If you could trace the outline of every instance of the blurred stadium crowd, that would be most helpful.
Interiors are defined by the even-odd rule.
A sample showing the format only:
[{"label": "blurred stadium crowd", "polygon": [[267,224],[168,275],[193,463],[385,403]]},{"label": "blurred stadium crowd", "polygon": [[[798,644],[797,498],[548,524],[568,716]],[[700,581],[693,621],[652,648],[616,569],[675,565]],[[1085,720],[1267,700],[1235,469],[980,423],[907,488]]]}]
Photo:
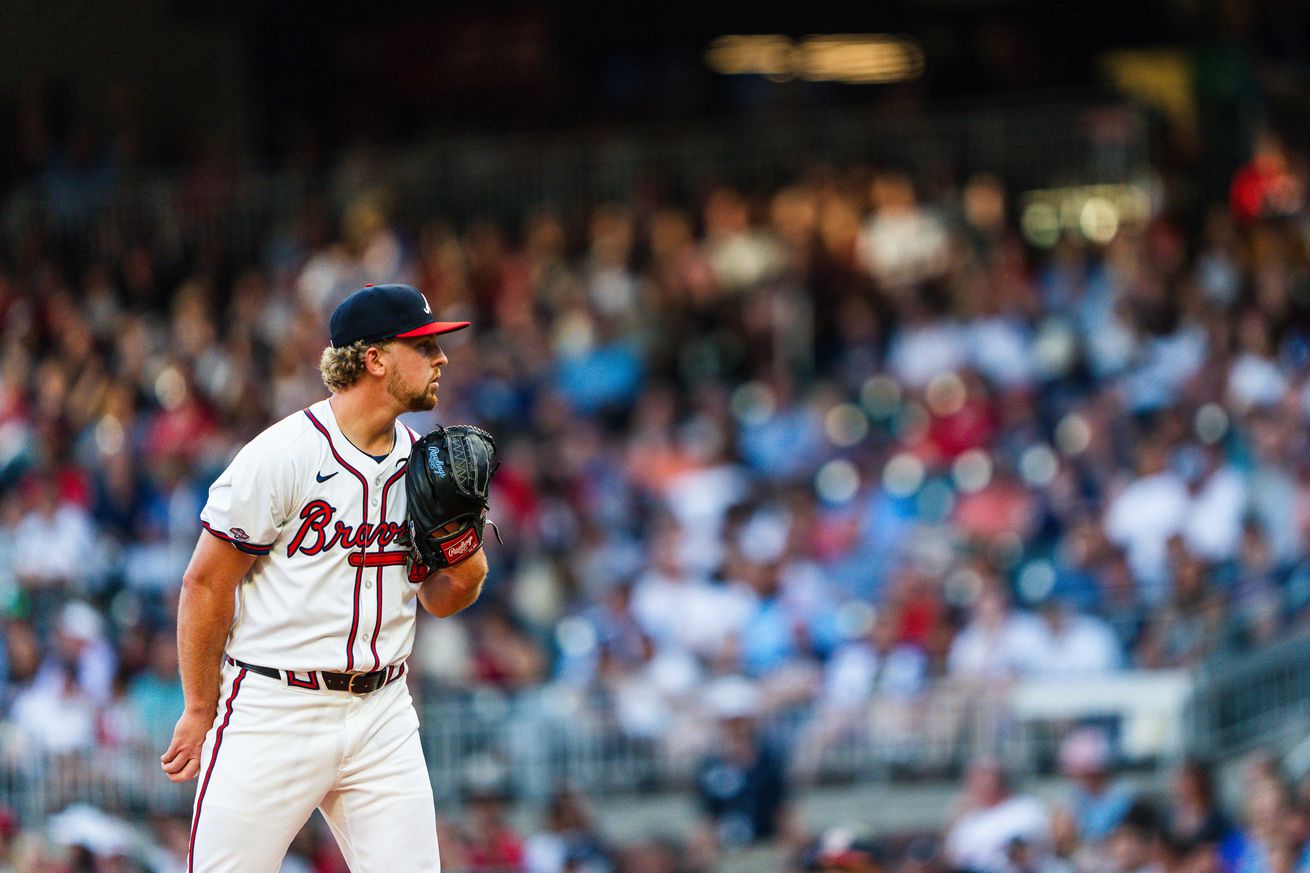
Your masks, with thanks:
[{"label": "blurred stadium crowd", "polygon": [[[989,743],[964,726],[1013,679],[1183,667],[1266,642],[1310,618],[1310,451],[1310,264],[1300,165],[1268,140],[1234,181],[1232,199],[1191,222],[1162,215],[1095,245],[1072,231],[1044,250],[1022,239],[1014,193],[986,174],[923,191],[899,168],[841,171],[820,166],[773,192],[712,189],[692,208],[639,198],[573,215],[541,209],[510,223],[395,225],[384,192],[356,198],[336,222],[317,204],[265,240],[259,260],[240,263],[215,236],[105,219],[74,252],[38,225],[16,231],[0,275],[0,601],[3,607],[0,749],[11,770],[30,760],[94,759],[109,768],[130,750],[162,750],[181,705],[173,634],[177,590],[208,485],[245,439],[324,395],[316,367],[332,306],[364,282],[407,281],[424,290],[440,317],[472,319],[475,330],[451,336],[439,412],[408,423],[476,421],[496,434],[504,455],[491,508],[506,543],[489,547],[493,570],[483,603],[451,621],[421,621],[413,660],[416,697],[504,701],[510,724],[611,722],[698,786],[707,826],[679,851],[657,843],[604,852],[576,795],[558,794],[543,832],[522,841],[503,820],[503,792],[548,795],[530,749],[507,743],[509,781],[470,785],[469,815],[446,829],[450,870],[674,871],[709,862],[720,848],[779,837],[799,849],[803,829],[784,814],[789,787],[821,777],[832,747],[876,734],[891,756],[950,771]],[[960,815],[937,849],[911,844],[896,868],[1129,873],[1150,868],[1260,873],[1300,869],[1310,823],[1303,797],[1269,778],[1248,796],[1240,851],[1232,847],[1202,770],[1185,770],[1173,801],[1157,810],[1089,785],[1067,816],[1009,792],[994,766],[972,768]],[[61,869],[31,861],[45,837],[9,822],[9,870]],[[178,818],[160,817],[152,871],[180,870]],[[70,830],[112,832],[90,809]],[[75,869],[136,869],[104,856]],[[793,724],[782,749],[764,727]],[[333,860],[305,861],[300,869],[333,870]]]}]

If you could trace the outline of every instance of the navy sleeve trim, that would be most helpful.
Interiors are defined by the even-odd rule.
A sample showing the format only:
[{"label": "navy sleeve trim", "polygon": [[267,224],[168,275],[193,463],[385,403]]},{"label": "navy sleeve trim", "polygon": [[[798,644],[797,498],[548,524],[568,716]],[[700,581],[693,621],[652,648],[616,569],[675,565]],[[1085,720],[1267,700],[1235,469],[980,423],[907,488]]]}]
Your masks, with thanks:
[{"label": "navy sleeve trim", "polygon": [[270,554],[273,544],[271,543],[266,545],[254,544],[240,541],[227,534],[212,527],[202,519],[201,523],[203,528],[214,536],[232,545],[240,551],[255,556],[264,556]]}]

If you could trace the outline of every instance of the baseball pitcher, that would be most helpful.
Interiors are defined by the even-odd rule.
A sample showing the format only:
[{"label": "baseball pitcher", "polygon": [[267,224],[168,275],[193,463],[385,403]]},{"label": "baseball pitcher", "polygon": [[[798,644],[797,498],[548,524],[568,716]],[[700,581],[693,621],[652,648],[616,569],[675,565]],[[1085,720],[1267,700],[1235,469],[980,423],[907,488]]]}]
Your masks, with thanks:
[{"label": "baseball pitcher", "polygon": [[439,871],[434,802],[418,732],[418,719],[403,678],[414,635],[417,603],[435,616],[448,617],[476,601],[488,568],[482,546],[487,490],[496,465],[494,441],[474,427],[439,428],[423,439],[397,421],[400,414],[436,406],[441,370],[448,362],[435,337],[467,327],[469,322],[437,322],[421,292],[407,285],[380,285],[361,288],[338,305],[330,320],[331,341],[319,364],[331,396],[269,427],[245,446],[213,485],[201,516],[203,531],[184,577],[178,615],[178,643],[186,706],[160,764],[173,782],[197,778],[187,873],[275,873],[291,841],[316,807],[322,810],[354,873]]}]

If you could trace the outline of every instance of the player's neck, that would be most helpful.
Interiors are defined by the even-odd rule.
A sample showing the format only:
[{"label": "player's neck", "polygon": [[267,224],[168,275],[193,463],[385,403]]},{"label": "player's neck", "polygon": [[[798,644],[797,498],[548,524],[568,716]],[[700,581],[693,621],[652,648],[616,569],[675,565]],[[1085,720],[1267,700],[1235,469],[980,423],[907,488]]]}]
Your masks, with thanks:
[{"label": "player's neck", "polygon": [[387,455],[394,446],[395,432],[395,423],[398,413],[393,404],[370,396],[368,391],[351,387],[333,395],[328,401],[341,433],[356,447],[369,455]]}]

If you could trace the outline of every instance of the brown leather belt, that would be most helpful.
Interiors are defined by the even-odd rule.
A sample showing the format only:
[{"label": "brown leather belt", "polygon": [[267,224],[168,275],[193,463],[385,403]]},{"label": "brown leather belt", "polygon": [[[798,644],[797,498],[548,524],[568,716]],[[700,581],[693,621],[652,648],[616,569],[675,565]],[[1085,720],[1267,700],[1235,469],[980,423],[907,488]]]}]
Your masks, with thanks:
[{"label": "brown leather belt", "polygon": [[[368,694],[386,685],[391,671],[385,668],[380,670],[366,673],[342,673],[327,671],[310,671],[305,675],[321,677],[323,688],[335,691],[345,691],[359,695]],[[225,656],[227,662],[232,665],[280,681],[284,680],[284,672],[274,668],[251,664],[235,659],[230,656]],[[297,680],[287,682],[296,687],[310,687]]]}]

